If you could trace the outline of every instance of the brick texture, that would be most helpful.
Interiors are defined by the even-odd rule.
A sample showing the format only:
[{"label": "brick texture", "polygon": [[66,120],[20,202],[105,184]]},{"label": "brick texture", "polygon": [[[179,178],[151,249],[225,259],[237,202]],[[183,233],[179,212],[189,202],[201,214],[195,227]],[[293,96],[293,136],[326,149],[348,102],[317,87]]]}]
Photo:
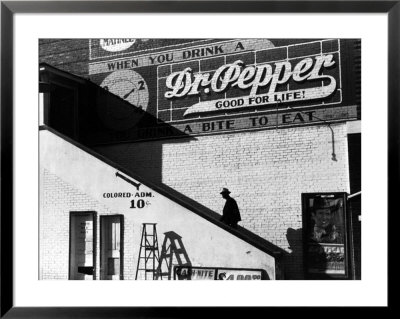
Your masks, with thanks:
[{"label": "brick texture", "polygon": [[[303,279],[302,222],[301,194],[315,192],[350,192],[347,133],[345,124],[331,125],[334,131],[334,145],[330,129],[325,125],[203,136],[187,139],[164,140],[135,143],[125,143],[95,148],[99,152],[124,167],[161,186],[169,188],[217,212],[221,212],[224,202],[219,193],[222,187],[228,187],[239,204],[242,216],[241,225],[286,251],[287,255],[283,261],[283,269],[286,279]],[[68,271],[68,237],[69,211],[73,209],[79,211],[89,210],[97,212],[97,227],[99,227],[99,215],[113,213],[102,205],[46,171],[43,182],[44,189],[40,236],[43,251],[40,275],[42,279],[68,279],[68,273],[56,276],[60,267]],[[80,76],[88,76],[89,48],[87,39],[44,39],[39,41],[40,61]],[[326,103],[360,104],[360,40],[354,44],[352,40],[340,40],[342,71],[341,77],[343,90],[332,96]],[[318,54],[320,49],[324,53],[339,50],[338,41],[324,41],[321,46],[295,45],[288,50],[279,46],[288,44],[286,40],[272,39],[277,48],[258,52],[255,56],[247,53],[242,57],[248,64],[270,62],[289,58],[296,61],[308,54]],[[157,116],[164,121],[174,121],[182,118],[182,109],[193,101],[183,100],[178,102],[158,103]],[[204,57],[195,68],[212,72],[221,62],[221,57]],[[172,65],[160,65],[158,69],[159,87],[158,98],[164,94],[162,79],[172,71]],[[323,118],[327,120],[338,118],[335,108],[327,108]],[[148,84],[151,93],[157,85],[157,70],[153,70],[154,75]],[[134,279],[133,268],[126,264],[124,279]],[[95,83],[101,83],[105,74],[90,76]],[[157,92],[150,96],[149,106],[154,105],[157,99]],[[231,90],[228,97],[239,96],[244,93]],[[49,252],[50,242],[57,242],[58,248]],[[217,97],[210,95],[200,95],[201,101]],[[124,226],[128,235],[130,226],[127,220]],[[63,223],[53,223],[57,219],[66,219]],[[334,148],[337,161],[331,160]],[[357,117],[361,117],[361,109],[359,105]],[[173,64],[175,69],[185,64]],[[125,247],[125,254],[133,250]],[[125,255],[126,262],[133,259]],[[300,43],[306,40],[290,41]],[[278,87],[277,91],[287,89]]]},{"label": "brick texture", "polygon": [[[42,176],[43,176],[40,201],[41,205],[40,222],[40,271],[39,278],[44,280],[61,279],[67,280],[69,267],[69,220],[71,211],[96,211],[97,236],[96,241],[96,251],[99,251],[100,239],[100,215],[111,215],[119,213],[110,210],[105,206],[90,197],[44,169]],[[135,267],[134,262],[138,256],[133,256],[133,224],[128,219],[124,219],[124,234],[125,238],[124,247],[124,271],[123,278],[129,280],[135,279]],[[100,278],[100,254],[96,255],[96,278]]]},{"label": "brick texture", "polygon": [[79,76],[86,77],[88,73],[88,62],[89,58],[88,41],[87,39],[39,39],[39,62],[44,62],[50,65]]},{"label": "brick texture", "polygon": [[96,148],[97,151],[141,176],[161,185],[169,187],[217,212],[221,212],[224,202],[219,193],[222,187],[228,187],[239,204],[242,217],[241,225],[288,252],[283,263],[286,279],[303,279],[302,240],[300,235],[289,243],[287,236],[290,229],[301,235],[302,221],[301,194],[315,192],[349,192],[349,186],[346,124],[332,125],[335,139],[334,146],[337,161],[332,161],[332,152],[333,148],[331,131],[326,125],[265,131],[198,137],[187,142],[158,141],[142,143],[123,144]]}]

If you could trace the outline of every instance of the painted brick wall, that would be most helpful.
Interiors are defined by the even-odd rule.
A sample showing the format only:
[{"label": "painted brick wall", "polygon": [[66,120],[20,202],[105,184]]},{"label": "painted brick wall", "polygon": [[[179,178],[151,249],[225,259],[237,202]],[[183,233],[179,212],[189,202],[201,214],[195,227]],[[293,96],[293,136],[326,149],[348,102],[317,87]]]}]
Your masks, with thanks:
[{"label": "painted brick wall", "polygon": [[[39,63],[43,62],[60,69],[82,77],[87,77],[89,73],[89,69],[88,64],[90,57],[89,39],[39,39]],[[130,51],[135,55],[135,51],[156,49],[159,47],[183,44],[186,42],[190,42],[201,39],[145,39],[145,42],[138,38],[135,47],[135,49]],[[104,51],[103,55],[99,55],[92,51],[92,57],[97,59],[107,53]],[[217,40],[208,40],[204,43],[216,41]]]},{"label": "painted brick wall", "polygon": [[[209,208],[221,213],[224,202],[218,193],[222,187],[229,187],[237,200],[242,212],[242,220],[241,225],[286,250],[288,254],[285,264],[287,279],[301,279],[303,274],[301,232],[302,224],[301,193],[318,192],[349,191],[347,140],[345,124],[332,125],[335,132],[335,150],[337,161],[331,161],[332,146],[331,130],[325,125],[290,128],[286,129],[204,136],[188,139],[153,141],[142,143],[128,143],[95,149],[114,161],[152,181],[173,189]],[[89,55],[87,39],[67,40],[49,40],[40,41],[40,61],[44,62],[81,76],[87,76]],[[352,100],[358,91],[353,82],[354,67],[342,69],[343,87]],[[355,47],[342,46],[350,54]]]},{"label": "painted brick wall", "polygon": [[[298,44],[286,47],[269,48],[252,52],[229,54],[216,57],[182,62],[159,66],[158,71],[158,106],[157,117],[163,121],[167,122],[185,120],[184,114],[189,107],[199,102],[211,101],[221,99],[249,96],[253,90],[251,87],[245,89],[237,87],[231,87],[227,90],[220,92],[211,91],[207,93],[203,92],[198,95],[185,95],[184,98],[172,99],[165,99],[165,94],[170,91],[166,82],[169,75],[174,72],[183,72],[186,68],[190,68],[194,74],[201,72],[208,72],[213,75],[221,66],[240,60],[247,66],[252,65],[261,68],[266,64],[273,65],[282,61],[286,61],[290,62],[293,68],[306,57],[310,56],[315,59],[316,55],[325,54],[332,54],[336,65],[340,63],[339,45],[340,41],[337,39],[329,40],[317,41],[305,44]],[[328,98],[324,98],[325,105],[341,103],[343,99],[339,67],[334,67],[332,70],[324,69],[320,72],[326,75],[333,76],[337,82],[336,92]],[[324,79],[316,80],[311,83],[300,83],[293,80],[276,85],[274,92],[284,92],[288,90],[302,89],[323,86]],[[296,107],[303,106],[307,106],[319,104],[320,102],[306,100],[304,101],[296,101]],[[271,90],[271,86],[265,86],[256,89],[257,94],[266,94]],[[240,108],[237,110],[228,109],[230,114],[239,114],[244,112]],[[258,45],[259,39],[249,41],[254,41],[254,46]],[[337,112],[335,108],[330,111]],[[203,117],[204,113],[198,116]],[[319,93],[315,92],[314,95]]]},{"label": "painted brick wall", "polygon": [[[100,239],[100,215],[107,215],[118,214],[92,198],[61,179],[44,168],[41,175],[42,176],[40,222],[40,279],[68,279],[69,259],[69,220],[71,211],[96,211],[96,251],[99,252]],[[124,279],[135,279],[135,269],[133,251],[133,224],[131,220],[126,218],[124,221],[125,236],[124,249]],[[100,254],[96,255],[96,278],[100,279]]]},{"label": "painted brick wall", "polygon": [[88,64],[89,56],[88,39],[39,39],[39,62],[44,62],[50,65],[79,76],[86,77],[88,73]]},{"label": "painted brick wall", "polygon": [[331,131],[327,125],[290,128],[286,129],[207,136],[198,137],[187,141],[157,141],[142,143],[123,144],[98,148],[96,150],[121,165],[154,182],[171,188],[207,207],[221,213],[224,203],[219,193],[222,187],[229,187],[241,210],[242,220],[241,225],[276,245],[287,251],[284,266],[287,279],[303,279],[302,258],[302,217],[301,194],[309,192],[349,192],[347,137],[346,123],[332,125],[335,139],[334,147],[337,161],[332,161],[332,138]]},{"label": "painted brick wall", "polygon": [[[139,254],[143,223],[156,223],[160,250],[162,242],[168,244],[167,239],[179,238],[179,248],[174,254],[187,254],[187,259],[180,258],[179,265],[187,261],[193,266],[212,267],[258,268],[265,269],[271,279],[275,279],[275,258],[248,241],[248,234],[242,238],[233,232],[229,231],[218,222],[211,222],[145,185],[140,185],[140,193],[151,194],[145,198],[149,203],[141,207],[131,207],[131,198],[120,196],[105,196],[105,194],[132,194],[136,189],[133,185],[116,176],[117,169],[47,130],[40,130],[41,183],[40,208],[40,279],[68,279],[69,229],[69,211],[97,211],[97,225],[99,225],[99,216],[110,214],[122,214],[124,219],[123,243],[124,279],[135,279],[136,269]],[[96,250],[99,254],[99,242],[97,238]],[[97,226],[97,237],[101,234]],[[99,267],[99,256],[95,266]],[[167,271],[173,270],[171,265]]]}]

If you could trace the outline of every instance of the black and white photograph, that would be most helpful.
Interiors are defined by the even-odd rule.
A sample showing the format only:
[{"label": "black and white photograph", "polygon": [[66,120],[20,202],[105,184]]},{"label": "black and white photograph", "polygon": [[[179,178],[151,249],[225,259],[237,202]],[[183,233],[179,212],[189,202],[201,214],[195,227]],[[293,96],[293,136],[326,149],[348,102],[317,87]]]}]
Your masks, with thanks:
[{"label": "black and white photograph", "polygon": [[389,237],[390,216],[398,212],[399,114],[400,1],[283,1],[279,0],[257,1],[20,1],[0,1],[1,47],[1,210],[1,294],[0,317],[21,318],[181,318],[235,315],[249,317],[288,311],[300,316],[315,307],[336,317],[352,308],[389,308],[389,246],[394,241]]},{"label": "black and white photograph", "polygon": [[42,38],[38,40],[39,112],[39,273],[38,280],[356,280],[362,280],[361,255],[361,60],[362,38],[282,38]]}]

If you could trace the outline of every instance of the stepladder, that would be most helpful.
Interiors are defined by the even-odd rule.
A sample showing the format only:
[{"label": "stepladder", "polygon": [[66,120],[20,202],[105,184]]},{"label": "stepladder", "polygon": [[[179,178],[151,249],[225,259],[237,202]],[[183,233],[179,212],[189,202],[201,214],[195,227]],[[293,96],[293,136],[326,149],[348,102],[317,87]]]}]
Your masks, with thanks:
[{"label": "stepladder", "polygon": [[158,241],[157,236],[156,223],[142,223],[142,232],[139,253],[137,265],[136,272],[135,280],[155,280],[162,279],[162,277],[158,275],[158,269],[160,256],[159,255]]},{"label": "stepladder", "polygon": [[160,280],[164,278],[169,280],[173,279],[175,266],[191,266],[191,262],[182,240],[182,237],[173,231],[169,231],[164,233],[164,240],[162,246],[157,272],[156,272]]}]

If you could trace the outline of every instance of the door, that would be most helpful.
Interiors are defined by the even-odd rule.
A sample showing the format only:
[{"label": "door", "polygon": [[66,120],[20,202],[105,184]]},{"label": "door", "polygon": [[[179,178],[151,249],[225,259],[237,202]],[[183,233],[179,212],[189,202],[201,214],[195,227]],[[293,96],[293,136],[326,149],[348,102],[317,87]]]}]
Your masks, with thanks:
[{"label": "door", "polygon": [[101,265],[100,274],[100,278],[103,280],[123,280],[123,236],[122,238],[123,230],[123,215],[111,215],[109,216],[100,216],[100,223],[101,232],[100,243],[101,250],[100,261]]},{"label": "door", "polygon": [[70,262],[69,271],[69,280],[93,280],[95,275],[95,256],[93,247],[95,242],[95,212],[70,212],[70,254],[69,258]]}]

